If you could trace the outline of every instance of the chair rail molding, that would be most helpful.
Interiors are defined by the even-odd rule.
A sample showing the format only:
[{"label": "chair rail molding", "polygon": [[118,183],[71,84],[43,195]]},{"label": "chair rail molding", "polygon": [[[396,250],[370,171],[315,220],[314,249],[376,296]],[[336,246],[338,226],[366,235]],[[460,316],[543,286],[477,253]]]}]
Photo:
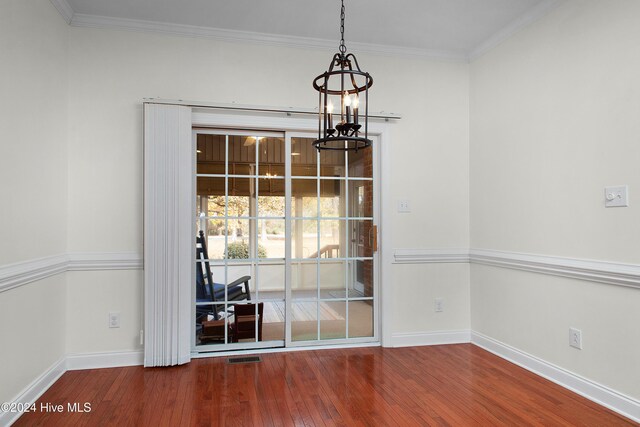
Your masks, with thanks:
[{"label": "chair rail molding", "polygon": [[110,270],[118,270],[143,269],[143,260],[142,255],[136,252],[74,252],[68,254],[69,258],[68,271],[75,271]]},{"label": "chair rail molding", "polygon": [[394,249],[394,264],[436,263],[469,263],[469,249]]},{"label": "chair rail molding", "polygon": [[463,263],[467,263],[532,272],[542,274],[565,277],[586,281],[636,288],[640,288],[640,264],[621,263],[598,260],[582,259],[504,251],[484,249],[459,249],[437,248],[407,249],[393,249],[393,264]]},{"label": "chair rail molding", "polygon": [[582,280],[629,287],[640,288],[640,265],[619,263],[595,260],[579,259],[521,253],[481,249],[470,249],[470,263],[527,271],[544,274],[572,278]]},{"label": "chair rail molding", "polygon": [[0,266],[0,292],[2,292],[64,272],[67,270],[68,262],[68,256],[64,254],[34,259],[8,265]]},{"label": "chair rail molding", "polygon": [[0,293],[52,276],[69,271],[93,271],[116,270],[134,270],[143,268],[143,258],[141,254],[134,252],[75,252],[28,260],[17,263],[0,266]]}]

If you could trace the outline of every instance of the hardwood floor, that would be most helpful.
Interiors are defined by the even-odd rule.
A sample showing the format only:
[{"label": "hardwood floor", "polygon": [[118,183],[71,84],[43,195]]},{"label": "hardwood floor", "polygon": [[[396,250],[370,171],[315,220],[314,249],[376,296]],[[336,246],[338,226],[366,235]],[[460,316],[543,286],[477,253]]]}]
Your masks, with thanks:
[{"label": "hardwood floor", "polygon": [[169,426],[190,425],[269,426],[298,425],[303,426],[392,426],[465,425],[611,426],[636,424],[569,391],[470,344],[392,349],[368,348],[290,352],[261,355],[263,362],[238,365],[227,364],[227,358],[196,359],[186,366],[148,369],[133,367],[68,372],[42,396],[38,403],[62,404],[87,402],[92,405],[90,413],[27,413],[20,418],[16,426],[164,425]]}]

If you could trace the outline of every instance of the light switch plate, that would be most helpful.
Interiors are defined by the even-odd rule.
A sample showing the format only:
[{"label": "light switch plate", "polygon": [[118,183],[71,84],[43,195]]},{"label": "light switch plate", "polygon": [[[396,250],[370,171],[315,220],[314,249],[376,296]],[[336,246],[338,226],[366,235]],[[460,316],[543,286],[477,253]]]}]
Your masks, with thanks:
[{"label": "light switch plate", "polygon": [[410,213],[411,211],[410,204],[409,200],[404,199],[402,200],[398,200],[398,212],[401,213]]},{"label": "light switch plate", "polygon": [[605,207],[628,207],[628,186],[617,186],[605,187]]}]

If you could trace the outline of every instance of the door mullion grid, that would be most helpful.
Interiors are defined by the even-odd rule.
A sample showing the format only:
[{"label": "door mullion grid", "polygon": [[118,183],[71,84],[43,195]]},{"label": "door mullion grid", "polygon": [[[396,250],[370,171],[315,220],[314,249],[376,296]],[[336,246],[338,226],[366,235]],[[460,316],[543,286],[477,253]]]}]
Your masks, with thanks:
[{"label": "door mullion grid", "polygon": [[291,164],[291,134],[285,131],[285,346],[291,346],[292,340],[291,334],[292,312],[292,248],[291,199],[292,195]]},{"label": "door mullion grid", "polygon": [[[336,343],[349,342],[366,342],[371,340],[365,337],[359,338],[349,338],[349,286],[351,274],[349,261],[360,258],[352,250],[350,222],[357,220],[371,220],[373,223],[378,216],[379,200],[374,187],[373,196],[374,211],[371,217],[350,217],[352,212],[349,207],[350,183],[352,179],[375,182],[375,176],[379,176],[379,169],[377,165],[378,153],[373,153],[374,168],[375,172],[372,178],[353,178],[349,176],[349,161],[348,152],[345,152],[345,168],[344,177],[322,177],[321,154],[316,151],[316,176],[301,176],[296,179],[316,179],[316,203],[317,211],[315,217],[296,217],[292,213],[292,134],[284,131],[285,155],[285,174],[284,178],[285,196],[285,257],[284,261],[285,301],[285,347],[291,347],[321,343],[321,264],[319,256],[322,242],[321,225],[324,219],[321,214],[321,185],[323,180],[339,180],[344,182],[344,213],[333,220],[344,221],[345,228],[343,237],[346,243],[343,257],[337,257],[344,265],[344,286],[345,294],[344,299],[340,298],[327,300],[345,303],[345,339],[331,340]],[[293,314],[293,244],[293,217],[297,220],[315,220],[317,238],[316,247],[318,256],[315,260],[316,268],[316,340],[293,342],[292,332]],[[255,273],[255,298],[259,300],[259,269],[260,261],[258,257],[260,212],[258,202],[260,190],[260,143],[256,140],[255,149],[255,173],[245,177],[255,180],[255,196],[256,214],[247,219],[255,221],[255,228],[253,248],[256,258],[250,261]],[[225,231],[224,240],[224,282],[229,283],[229,262],[227,249],[229,241],[229,188],[230,172],[229,157],[230,133],[225,132],[225,174],[197,174],[197,176],[224,178],[225,197],[224,218]],[[372,339],[378,339],[379,335],[378,327],[379,311],[378,301],[379,287],[379,280],[374,280],[374,295],[370,298],[374,304],[373,322],[375,326]],[[225,286],[225,298],[224,302],[225,314],[229,311],[228,291]],[[228,328],[225,327],[225,345],[221,350],[228,349],[229,339]],[[256,321],[256,342],[244,344],[261,347],[257,341],[258,326]],[[377,253],[372,256],[375,266],[379,257]],[[205,221],[219,218],[206,216]],[[258,313],[258,307],[256,303],[256,320]],[[225,323],[230,320],[225,315]],[[354,301],[367,299],[355,298]]]},{"label": "door mullion grid", "polygon": [[[223,250],[224,258],[224,284],[229,283],[228,278],[228,255],[227,251],[228,245],[228,238],[229,224],[228,213],[229,181],[229,166],[228,162],[229,156],[229,135],[225,135],[225,206],[224,210],[225,220],[225,228],[224,251]],[[226,315],[228,312],[228,290],[226,286],[224,288],[224,314],[225,314],[224,320],[225,324],[224,331],[224,346],[229,344],[228,327],[229,319]],[[213,284],[211,284],[212,293],[213,291]],[[217,309],[214,304],[214,310],[218,310]]]},{"label": "door mullion grid", "polygon": [[[344,198],[345,202],[345,209],[344,216],[346,217],[345,224],[345,258],[349,258],[351,246],[351,237],[350,222],[349,218],[350,214],[349,205],[349,172],[348,151],[345,151],[345,194]],[[344,273],[345,279],[345,339],[349,339],[349,288],[350,266],[348,261],[344,261],[345,265]]]},{"label": "door mullion grid", "polygon": [[[252,270],[255,275],[255,298],[256,302],[254,305],[254,332],[255,342],[258,342],[258,317],[259,295],[259,267],[260,263],[259,256],[259,239],[260,229],[259,228],[260,220],[258,219],[249,220],[250,229],[251,231],[251,221],[254,221],[253,229],[254,233],[249,235],[250,240],[253,240],[253,250],[254,261],[251,262]],[[257,136],[255,139],[255,173],[256,177],[254,186],[255,190],[254,208],[256,218],[260,217],[259,202],[259,192],[260,160],[260,146],[261,140]],[[251,194],[250,196],[250,204],[251,202]]]},{"label": "door mullion grid", "polygon": [[316,192],[317,190],[316,200],[317,208],[316,212],[317,244],[316,275],[316,308],[317,316],[316,320],[317,324],[317,334],[316,339],[320,340],[321,333],[320,328],[320,262],[321,236],[321,211],[320,213],[321,205],[321,180],[319,179],[321,175],[321,158],[320,151],[316,149],[317,163],[316,161],[317,171],[317,179],[316,183],[317,187]]}]

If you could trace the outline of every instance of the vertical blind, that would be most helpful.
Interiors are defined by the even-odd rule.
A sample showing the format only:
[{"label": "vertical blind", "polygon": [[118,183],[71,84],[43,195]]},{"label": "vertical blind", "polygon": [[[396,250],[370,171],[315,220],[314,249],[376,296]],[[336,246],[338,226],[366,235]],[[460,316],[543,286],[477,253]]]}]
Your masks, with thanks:
[{"label": "vertical blind", "polygon": [[190,361],[191,284],[193,283],[194,245],[192,233],[193,183],[193,161],[191,127],[191,107],[184,106],[152,104],[146,103],[144,110],[144,303],[145,330],[144,363],[146,367],[184,364]]}]

